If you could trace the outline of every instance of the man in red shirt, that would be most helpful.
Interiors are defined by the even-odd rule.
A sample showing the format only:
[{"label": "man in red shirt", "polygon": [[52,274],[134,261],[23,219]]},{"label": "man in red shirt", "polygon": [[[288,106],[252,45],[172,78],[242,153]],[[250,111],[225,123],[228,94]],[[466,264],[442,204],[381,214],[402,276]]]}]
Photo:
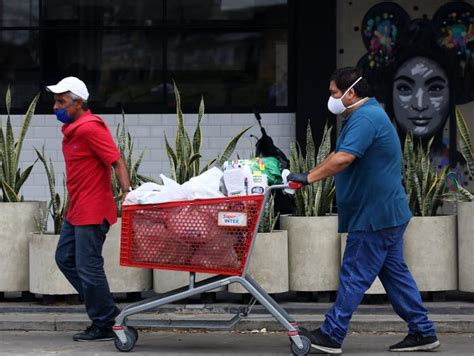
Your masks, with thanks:
[{"label": "man in red shirt", "polygon": [[78,292],[85,303],[87,314],[93,323],[86,330],[73,336],[74,341],[112,340],[114,336],[112,329],[115,317],[120,313],[111,295],[104,269],[104,261],[102,255],[102,249],[109,227],[117,221],[117,213],[113,195],[111,180],[111,166],[113,167],[121,188],[124,193],[123,198],[131,189],[129,176],[123,159],[114,142],[108,127],[101,118],[92,114],[87,105],[89,94],[85,83],[74,77],[66,77],[56,85],[47,86],[47,90],[54,93],[54,111],[58,120],[63,123],[62,129],[63,135],[62,148],[65,161],[69,201],[56,252],[56,261],[58,266],[68,280]]}]

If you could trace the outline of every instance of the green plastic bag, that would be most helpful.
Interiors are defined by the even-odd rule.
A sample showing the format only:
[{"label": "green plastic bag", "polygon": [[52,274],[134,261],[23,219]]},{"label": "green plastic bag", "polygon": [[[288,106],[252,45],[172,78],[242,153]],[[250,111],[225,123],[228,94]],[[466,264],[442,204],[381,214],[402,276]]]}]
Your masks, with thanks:
[{"label": "green plastic bag", "polygon": [[267,176],[268,185],[282,184],[282,181],[280,163],[278,159],[273,157],[265,157],[263,158],[259,158],[240,160],[230,160],[225,162],[223,166],[224,170],[231,167],[235,168],[240,167],[249,166],[252,173],[257,172],[264,174]]}]

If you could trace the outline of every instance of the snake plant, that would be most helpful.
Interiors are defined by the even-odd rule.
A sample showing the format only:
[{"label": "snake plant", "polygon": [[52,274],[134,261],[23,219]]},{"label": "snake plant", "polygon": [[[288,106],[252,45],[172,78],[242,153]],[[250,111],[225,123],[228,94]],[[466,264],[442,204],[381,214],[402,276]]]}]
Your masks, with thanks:
[{"label": "snake plant", "polygon": [[[459,144],[461,153],[466,162],[466,167],[471,177],[473,176],[474,170],[474,149],[472,145],[469,130],[465,119],[460,111],[456,108],[456,117],[457,129],[460,137]],[[474,195],[458,181],[458,177],[455,172],[450,172],[448,175],[448,184],[450,191],[444,195],[443,199],[449,201],[474,201]]]},{"label": "snake plant", "polygon": [[10,114],[11,104],[11,92],[9,87],[6,93],[6,99],[7,120],[5,130],[3,130],[3,124],[0,122],[0,161],[1,165],[0,174],[0,184],[2,192],[2,200],[5,202],[18,202],[23,201],[23,196],[19,193],[22,186],[30,175],[36,161],[30,166],[23,171],[19,168],[20,158],[23,142],[34,115],[35,109],[39,98],[39,94],[35,96],[22,120],[19,131],[18,138],[15,142]]},{"label": "snake plant", "polygon": [[425,149],[421,143],[415,148],[413,138],[411,134],[407,134],[404,145],[403,156],[404,160],[403,169],[403,181],[409,201],[409,205],[412,212],[415,216],[432,216],[436,215],[437,210],[441,203],[444,195],[447,193],[447,188],[448,166],[439,171],[434,168],[430,156],[430,151],[433,140],[432,138]]},{"label": "snake plant", "polygon": [[259,226],[258,232],[263,233],[270,233],[274,231],[275,227],[276,224],[279,218],[280,213],[279,212],[275,214],[274,203],[274,199],[275,197],[273,193],[270,197],[264,210],[262,220]]},{"label": "snake plant", "polygon": [[[295,215],[300,216],[323,216],[331,211],[335,190],[334,177],[329,177],[322,180],[301,188],[295,192],[295,196],[296,210]],[[290,149],[290,172],[305,172],[309,171],[326,159],[331,151],[331,128],[326,124],[324,128],[323,137],[317,153],[315,146],[310,124],[308,121],[306,136],[306,158],[302,153],[300,148],[297,144],[293,142]]]},{"label": "snake plant", "polygon": [[[63,223],[65,208],[67,205],[68,196],[65,181],[65,176],[63,175],[63,196],[62,200],[60,194],[56,190],[56,184],[54,168],[51,158],[49,160],[49,165],[46,158],[43,145],[42,151],[40,152],[35,148],[36,153],[38,158],[42,163],[45,169],[47,175],[50,194],[50,201],[48,204],[48,210],[53,220],[54,226],[54,234],[59,234]],[[47,220],[46,218],[44,224],[46,224]],[[44,226],[43,230],[46,230]]]},{"label": "snake plant", "polygon": [[465,120],[461,112],[456,108],[456,119],[457,127],[459,134],[460,138],[459,142],[460,148],[461,153],[466,162],[466,166],[470,175],[473,176],[474,174],[474,150],[467,125]]},{"label": "snake plant", "polygon": [[193,136],[191,140],[184,123],[184,116],[181,107],[181,99],[179,90],[174,82],[174,89],[177,113],[177,123],[175,143],[175,147],[173,150],[165,134],[165,143],[167,155],[170,161],[172,178],[177,182],[181,184],[209,169],[213,165],[221,167],[224,162],[227,161],[233,152],[239,140],[251,127],[245,128],[230,140],[222,154],[208,162],[201,171],[201,161],[202,156],[200,150],[202,142],[202,135],[201,122],[204,116],[205,107],[203,98],[201,98],[198,113],[198,119]]}]

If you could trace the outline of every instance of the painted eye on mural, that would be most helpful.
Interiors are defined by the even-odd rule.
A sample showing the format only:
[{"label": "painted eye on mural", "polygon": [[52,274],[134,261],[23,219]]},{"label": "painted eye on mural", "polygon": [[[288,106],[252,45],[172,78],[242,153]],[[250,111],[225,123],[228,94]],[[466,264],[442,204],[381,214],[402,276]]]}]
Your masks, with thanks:
[{"label": "painted eye on mural", "polygon": [[441,92],[446,87],[442,84],[432,84],[428,89],[428,90],[430,93],[434,93]]},{"label": "painted eye on mural", "polygon": [[412,90],[412,89],[408,84],[402,83],[400,85],[399,83],[396,87],[399,92],[404,95],[408,95],[411,94]]}]

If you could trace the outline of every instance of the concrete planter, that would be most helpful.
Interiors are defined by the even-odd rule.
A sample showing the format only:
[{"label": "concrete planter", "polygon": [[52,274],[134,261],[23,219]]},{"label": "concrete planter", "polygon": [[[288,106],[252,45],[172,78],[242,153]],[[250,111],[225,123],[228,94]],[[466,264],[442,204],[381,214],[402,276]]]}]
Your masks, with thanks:
[{"label": "concrete planter", "polygon": [[333,291],[337,290],[339,282],[340,261],[341,255],[340,237],[337,231],[337,216],[309,217],[282,216],[280,219],[280,228],[288,231],[289,277],[289,287],[291,291]]},{"label": "concrete planter", "polygon": [[[287,231],[275,231],[271,233],[258,233],[255,243],[250,262],[248,272],[253,279],[262,286],[265,291],[269,293],[283,293],[289,291],[288,246],[288,236]],[[248,293],[239,283],[229,285],[229,292],[236,293]]]},{"label": "concrete planter", "polygon": [[132,267],[128,267],[120,266],[120,250],[121,228],[121,218],[119,218],[116,224],[112,225],[108,233],[103,247],[104,265],[105,272],[108,280],[110,289],[112,293],[121,293],[138,292],[150,290],[152,286],[152,270]]},{"label": "concrete planter", "polygon": [[466,292],[474,292],[474,219],[474,202],[458,202],[458,254],[459,262],[458,260],[459,276],[459,290]]},{"label": "concrete planter", "polygon": [[29,234],[37,230],[35,219],[39,219],[40,209],[46,210],[46,202],[22,202],[20,203],[0,203],[0,292],[11,292],[28,291],[29,285]]},{"label": "concrete planter", "polygon": [[415,280],[420,291],[439,291],[456,290],[458,286],[456,217],[455,215],[448,215],[446,216],[420,217],[413,217],[410,222],[405,233],[404,250],[404,254],[405,260]]},{"label": "concrete planter", "polygon": [[[386,294],[386,292],[379,278],[377,277],[370,288],[367,290],[365,294]],[[341,233],[341,264],[342,262],[344,253],[347,239],[347,233],[343,233],[342,235]]]},{"label": "concrete planter", "polygon": [[55,252],[59,239],[59,235],[47,234],[41,234],[31,233],[29,239],[29,289],[31,293],[47,295],[60,295],[77,294],[77,292],[67,280],[57,266],[55,259]]}]

